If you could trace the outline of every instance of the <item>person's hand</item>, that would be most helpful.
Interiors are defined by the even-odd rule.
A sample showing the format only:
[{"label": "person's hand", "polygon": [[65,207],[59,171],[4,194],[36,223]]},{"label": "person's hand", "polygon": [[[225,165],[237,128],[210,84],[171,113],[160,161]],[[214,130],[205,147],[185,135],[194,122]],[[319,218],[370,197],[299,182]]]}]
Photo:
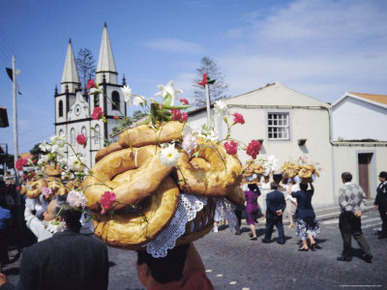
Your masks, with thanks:
[{"label": "person's hand", "polygon": [[276,213],[279,217],[280,216],[282,215],[282,210],[277,210]]},{"label": "person's hand", "polygon": [[378,209],[378,205],[373,205],[373,209],[376,210]]},{"label": "person's hand", "polygon": [[0,286],[1,286],[7,282],[8,281],[6,275],[2,273],[0,273]]},{"label": "person's hand", "polygon": [[362,215],[362,211],[357,211],[353,214],[358,218],[360,218]]}]

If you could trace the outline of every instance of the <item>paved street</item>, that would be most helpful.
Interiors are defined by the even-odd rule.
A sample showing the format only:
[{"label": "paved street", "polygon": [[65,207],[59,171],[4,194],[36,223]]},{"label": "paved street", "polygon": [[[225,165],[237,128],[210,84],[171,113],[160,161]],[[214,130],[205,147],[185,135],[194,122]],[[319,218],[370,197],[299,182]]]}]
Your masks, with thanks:
[{"label": "paved street", "polygon": [[[354,240],[355,257],[349,263],[336,261],[336,257],[341,253],[342,243],[337,219],[326,220],[321,222],[321,234],[318,240],[322,248],[314,252],[297,252],[298,242],[293,229],[289,229],[285,226],[287,240],[285,245],[280,245],[275,242],[270,244],[263,244],[260,240],[264,232],[264,224],[257,225],[258,241],[250,241],[248,237],[249,229],[243,223],[242,235],[238,236],[231,233],[227,227],[216,233],[211,233],[194,243],[201,254],[209,277],[216,289],[340,289],[345,288],[368,289],[372,288],[387,289],[386,263],[387,259],[387,239],[378,240],[375,233],[381,224],[378,212],[369,211],[364,214],[362,221],[364,232],[369,243],[374,257],[373,263],[369,264],[360,259],[359,247]],[[135,267],[136,256],[134,252],[111,248],[109,250],[111,264],[110,273],[109,289],[113,290],[130,289],[143,289],[137,278]],[[11,282],[18,282],[18,262],[5,267]],[[272,237],[277,238],[276,231]]]}]

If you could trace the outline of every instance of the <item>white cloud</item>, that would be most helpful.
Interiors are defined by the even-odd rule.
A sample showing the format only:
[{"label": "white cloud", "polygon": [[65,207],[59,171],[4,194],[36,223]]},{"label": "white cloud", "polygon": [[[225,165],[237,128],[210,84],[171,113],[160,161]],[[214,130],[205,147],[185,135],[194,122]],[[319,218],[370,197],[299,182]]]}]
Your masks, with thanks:
[{"label": "white cloud", "polygon": [[163,38],[159,38],[161,39],[155,39],[144,44],[148,47],[153,49],[160,50],[177,53],[199,54],[203,52],[203,50],[201,46],[197,44],[177,39]]},{"label": "white cloud", "polygon": [[387,90],[387,85],[385,81],[387,57],[387,19],[384,14],[386,5],[383,1],[351,1],[347,0],[337,1],[330,0],[320,1],[299,0],[265,14],[261,12],[251,12],[243,18],[245,25],[230,28],[226,35],[233,40],[233,45],[217,57],[228,82],[230,83],[230,91],[232,95],[245,93],[273,82],[278,81],[293,89],[328,102],[333,102],[348,90],[384,94]]}]

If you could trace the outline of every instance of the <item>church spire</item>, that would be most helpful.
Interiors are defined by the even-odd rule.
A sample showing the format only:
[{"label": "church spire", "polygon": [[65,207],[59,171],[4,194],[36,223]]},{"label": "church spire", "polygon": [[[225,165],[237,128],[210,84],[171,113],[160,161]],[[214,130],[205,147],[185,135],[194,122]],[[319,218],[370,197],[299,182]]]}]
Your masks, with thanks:
[{"label": "church spire", "polygon": [[71,39],[69,39],[69,41],[66,56],[64,67],[61,84],[61,93],[64,93],[66,89],[66,85],[67,85],[70,93],[75,93],[77,89],[78,89],[80,85],[78,73],[76,65],[75,60],[74,54],[72,46]]},{"label": "church spire", "polygon": [[99,85],[103,80],[103,75],[105,75],[107,83],[113,84],[117,84],[117,73],[112,51],[106,21],[104,25],[98,61],[96,75],[96,81]]}]

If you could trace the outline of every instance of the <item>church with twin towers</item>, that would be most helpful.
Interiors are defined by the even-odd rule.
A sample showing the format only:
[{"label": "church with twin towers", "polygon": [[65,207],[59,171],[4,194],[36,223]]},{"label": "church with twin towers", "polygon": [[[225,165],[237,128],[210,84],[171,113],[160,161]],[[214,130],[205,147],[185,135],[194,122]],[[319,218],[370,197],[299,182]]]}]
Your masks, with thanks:
[{"label": "church with twin towers", "polygon": [[[60,88],[60,92],[55,87],[55,134],[65,136],[67,142],[72,145],[76,152],[81,154],[89,167],[93,166],[96,153],[104,147],[104,143],[109,137],[117,123],[113,118],[116,116],[127,116],[126,106],[121,88],[126,85],[124,76],[120,85],[118,82],[118,76],[112,51],[110,40],[106,23],[104,25],[95,76],[95,83],[102,89],[101,93],[88,96],[87,93],[82,93],[81,87],[71,40],[69,39]],[[96,107],[101,107],[107,122],[101,120],[92,120],[91,115]],[[80,133],[87,137],[87,143],[85,147],[77,144],[76,138]],[[69,146],[67,152],[68,158],[74,154]]]}]

